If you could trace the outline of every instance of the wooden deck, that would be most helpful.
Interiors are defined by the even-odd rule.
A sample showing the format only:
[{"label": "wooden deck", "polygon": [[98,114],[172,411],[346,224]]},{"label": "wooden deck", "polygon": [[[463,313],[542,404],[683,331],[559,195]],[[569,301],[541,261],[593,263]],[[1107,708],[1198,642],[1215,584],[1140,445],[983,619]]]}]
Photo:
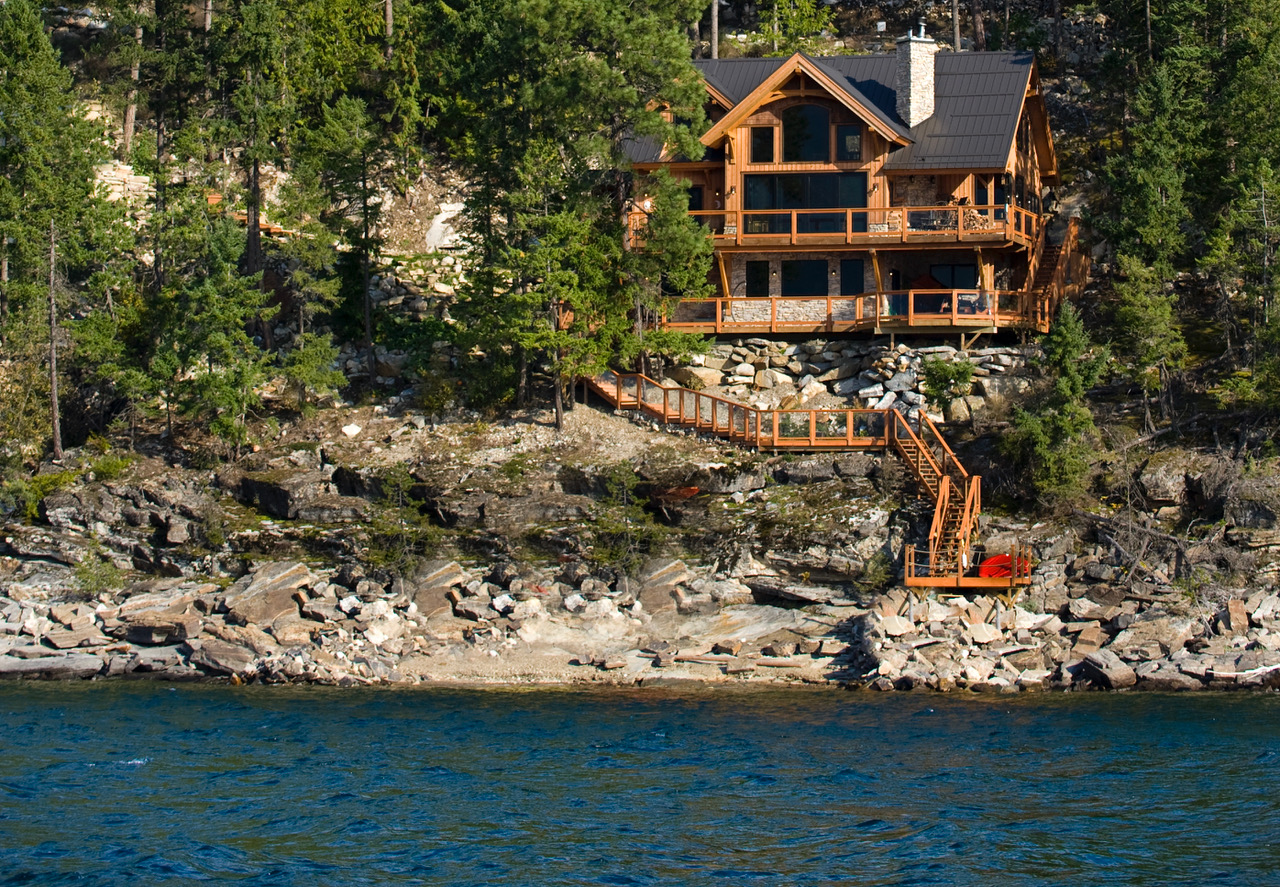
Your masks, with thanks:
[{"label": "wooden deck", "polygon": [[[785,297],[727,297],[675,301],[660,322],[664,328],[711,335],[904,333],[921,332],[930,334],[995,332],[1005,330],[1047,331],[1062,301],[1077,298],[1087,281],[1090,268],[1089,254],[1079,246],[1079,219],[1071,219],[1061,244],[1049,244],[1046,227],[1039,227],[1028,271],[1028,286],[1023,290],[943,289],[888,290],[843,296],[822,295]],[[729,288],[721,267],[721,289]]]},{"label": "wooden deck", "polygon": [[1030,584],[1029,558],[1013,561],[1028,566],[1005,578],[984,578],[976,575],[977,564],[972,563],[972,543],[981,509],[981,478],[967,472],[932,421],[922,413],[916,430],[902,413],[891,409],[799,410],[759,409],[685,388],[668,388],[641,374],[609,373],[584,381],[589,389],[618,409],[639,411],[666,424],[696,429],[756,449],[779,451],[816,451],[891,450],[901,458],[935,506],[927,552],[906,549],[906,585],[922,587],[968,588],[1004,588]]},{"label": "wooden deck", "polygon": [[[1020,207],[1002,204],[987,206],[906,206],[871,208],[730,211],[720,210],[690,212],[709,230],[717,248],[766,248],[784,246],[842,246],[929,245],[960,243],[1033,246],[1043,227],[1041,216]],[[648,214],[640,209],[628,214],[629,246],[643,247]]]}]

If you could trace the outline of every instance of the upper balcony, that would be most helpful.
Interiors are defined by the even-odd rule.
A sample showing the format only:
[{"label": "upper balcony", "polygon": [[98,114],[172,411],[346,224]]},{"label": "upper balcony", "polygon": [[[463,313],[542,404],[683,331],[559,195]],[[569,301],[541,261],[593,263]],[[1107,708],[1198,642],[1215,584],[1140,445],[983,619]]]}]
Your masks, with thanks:
[{"label": "upper balcony", "polygon": [[[689,213],[710,230],[717,247],[767,248],[785,246],[863,246],[968,243],[1033,246],[1038,238],[1042,222],[1039,215],[1015,205],[983,206],[906,206],[871,208],[727,211],[723,210],[697,211]],[[647,213],[639,209],[629,214],[628,223],[631,247],[643,248]]]}]

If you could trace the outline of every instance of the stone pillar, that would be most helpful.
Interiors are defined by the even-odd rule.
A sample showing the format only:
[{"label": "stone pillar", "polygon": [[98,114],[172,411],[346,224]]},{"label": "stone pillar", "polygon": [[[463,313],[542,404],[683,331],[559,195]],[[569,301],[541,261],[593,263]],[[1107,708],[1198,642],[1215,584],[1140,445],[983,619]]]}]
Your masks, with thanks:
[{"label": "stone pillar", "polygon": [[938,51],[936,41],[924,34],[924,23],[920,23],[918,34],[909,33],[896,40],[897,69],[896,74],[896,108],[899,117],[912,129],[933,115],[935,106],[934,54]]}]

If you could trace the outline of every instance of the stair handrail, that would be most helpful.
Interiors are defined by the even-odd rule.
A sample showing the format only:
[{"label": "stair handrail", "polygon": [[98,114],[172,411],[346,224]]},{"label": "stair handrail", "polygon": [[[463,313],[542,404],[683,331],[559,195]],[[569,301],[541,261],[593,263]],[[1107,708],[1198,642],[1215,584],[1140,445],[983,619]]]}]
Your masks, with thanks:
[{"label": "stair handrail", "polygon": [[970,476],[935,424],[923,410],[919,415],[919,421],[921,432],[920,436],[923,441],[927,434],[932,437],[941,455],[935,453],[935,457],[948,475],[958,484],[962,486]]},{"label": "stair handrail", "polygon": [[932,522],[928,536],[929,548],[929,558],[930,572],[933,573],[938,568],[946,513],[949,507],[952,488],[951,478],[945,474],[941,476]]},{"label": "stair handrail", "polygon": [[[886,424],[886,431],[903,461],[912,469],[917,479],[925,487],[931,498],[937,500],[939,480],[946,474],[933,452],[915,432],[903,414],[897,410],[889,409]],[[914,459],[900,440],[904,436],[915,447]],[[933,473],[931,477],[925,470],[926,466]]]},{"label": "stair handrail", "polygon": [[974,532],[981,510],[981,476],[974,475],[969,478],[964,507],[960,524],[957,529],[958,549],[957,554],[962,571],[969,563],[969,557]]}]

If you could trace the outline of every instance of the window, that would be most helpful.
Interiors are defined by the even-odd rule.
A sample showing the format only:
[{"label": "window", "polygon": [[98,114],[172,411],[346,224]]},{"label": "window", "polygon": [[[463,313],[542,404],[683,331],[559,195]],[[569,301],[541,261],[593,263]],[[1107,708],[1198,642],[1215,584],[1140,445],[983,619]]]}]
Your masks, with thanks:
[{"label": "window", "polygon": [[806,296],[827,296],[827,262],[823,260],[783,260],[781,264],[781,295],[785,297]]},{"label": "window", "polygon": [[749,175],[744,176],[744,210],[794,209],[857,208],[865,207],[867,197],[866,174],[862,172],[832,173]]},{"label": "window", "polygon": [[[777,210],[842,210],[848,208],[860,209],[866,206],[867,196],[866,172],[845,173],[832,173],[744,175],[745,234],[791,233],[791,216],[782,213],[756,214],[752,211]],[[797,214],[796,233],[840,233],[845,230],[846,216],[845,212],[803,212]],[[854,231],[866,231],[866,213],[855,213],[853,219]]]},{"label": "window", "polygon": [[849,125],[841,125],[836,127],[836,161],[860,161],[862,157],[862,127],[859,123]]},{"label": "window", "polygon": [[974,205],[981,207],[989,205],[989,191],[987,185],[987,180],[975,178],[974,195]]},{"label": "window", "polygon": [[840,261],[840,295],[857,295],[865,292],[864,262],[859,259],[848,259]]},{"label": "window", "polygon": [[769,280],[770,270],[768,261],[748,261],[745,263],[746,269],[746,296],[751,297],[769,297]]},{"label": "window", "polygon": [[772,163],[774,159],[774,127],[751,127],[750,158],[750,163]]},{"label": "window", "polygon": [[977,266],[973,264],[937,264],[930,266],[930,275],[946,289],[965,289],[977,287]]},{"label": "window", "polygon": [[829,115],[827,109],[814,105],[798,105],[786,109],[782,112],[783,142],[783,162],[830,162],[829,132]]},{"label": "window", "polygon": [[688,189],[689,198],[688,207],[689,211],[694,212],[703,210],[704,206],[704,190],[702,186],[690,186]]}]

